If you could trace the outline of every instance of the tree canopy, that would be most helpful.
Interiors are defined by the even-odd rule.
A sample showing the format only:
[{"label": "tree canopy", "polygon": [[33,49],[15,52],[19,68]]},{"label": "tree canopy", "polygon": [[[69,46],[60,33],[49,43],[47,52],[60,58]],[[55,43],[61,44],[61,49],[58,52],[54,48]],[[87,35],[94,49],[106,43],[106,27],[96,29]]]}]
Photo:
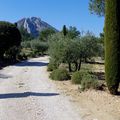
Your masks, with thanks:
[{"label": "tree canopy", "polygon": [[90,9],[91,13],[94,13],[98,15],[99,16],[104,16],[105,14],[105,0],[90,0],[89,3],[89,11]]},{"label": "tree canopy", "polygon": [[70,39],[73,39],[80,36],[80,32],[78,31],[76,27],[74,27],[70,26],[68,30],[67,35]]},{"label": "tree canopy", "polygon": [[70,38],[60,33],[56,33],[58,34],[55,34],[50,37],[49,44],[49,53],[50,57],[54,60],[54,63],[58,64],[55,66],[59,66],[62,63],[67,63],[69,66],[69,71],[71,71],[71,64],[75,64],[75,70],[80,70],[81,62],[83,59],[87,59],[86,60],[94,56],[96,56],[99,49],[99,44],[98,46],[97,38],[93,36],[86,36],[79,38],[81,37],[76,37],[73,39]]},{"label": "tree canopy", "polygon": [[48,41],[49,36],[55,33],[56,31],[53,29],[48,28],[50,29],[45,29],[40,32],[39,40],[46,42]]},{"label": "tree canopy", "polygon": [[0,58],[2,58],[4,53],[9,49],[14,46],[19,46],[21,42],[21,35],[19,31],[14,24],[12,24],[8,22],[1,21],[0,24]]}]

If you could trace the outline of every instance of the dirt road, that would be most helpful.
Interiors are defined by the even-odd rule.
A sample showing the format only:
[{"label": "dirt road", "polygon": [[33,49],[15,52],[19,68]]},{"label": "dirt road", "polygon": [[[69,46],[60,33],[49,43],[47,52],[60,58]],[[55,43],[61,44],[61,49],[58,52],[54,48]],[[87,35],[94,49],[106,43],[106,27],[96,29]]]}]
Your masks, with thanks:
[{"label": "dirt road", "polygon": [[66,97],[59,92],[52,81],[49,80],[48,74],[46,71],[46,66],[48,62],[48,57],[43,57],[39,58],[35,58],[12,66],[7,67],[2,70],[0,70],[0,120],[81,120],[79,113],[76,110],[67,97]]}]

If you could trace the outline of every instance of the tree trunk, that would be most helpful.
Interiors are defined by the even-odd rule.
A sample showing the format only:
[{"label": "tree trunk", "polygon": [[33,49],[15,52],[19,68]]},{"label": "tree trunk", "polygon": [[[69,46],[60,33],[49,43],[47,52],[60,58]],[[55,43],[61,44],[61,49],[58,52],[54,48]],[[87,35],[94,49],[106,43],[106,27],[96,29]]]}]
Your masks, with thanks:
[{"label": "tree trunk", "polygon": [[81,67],[81,58],[78,65],[78,71],[80,71]]},{"label": "tree trunk", "polygon": [[72,72],[71,65],[71,63],[68,63],[69,67],[69,72]]}]

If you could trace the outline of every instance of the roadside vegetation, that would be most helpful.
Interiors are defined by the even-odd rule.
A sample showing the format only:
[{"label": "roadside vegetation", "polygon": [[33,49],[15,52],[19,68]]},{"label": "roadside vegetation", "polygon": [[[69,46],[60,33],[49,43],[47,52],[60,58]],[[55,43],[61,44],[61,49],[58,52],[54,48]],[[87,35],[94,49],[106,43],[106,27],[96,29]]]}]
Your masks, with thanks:
[{"label": "roadside vegetation", "polygon": [[[98,90],[101,86],[103,84],[99,83],[97,76],[92,72],[93,71],[89,68],[83,68],[84,64],[94,64],[96,63],[95,58],[98,58],[98,56],[101,60],[104,59],[104,52],[102,38],[95,37],[94,34],[88,31],[85,35],[81,35],[79,31],[74,27],[70,27],[68,28],[64,25],[62,31],[54,34],[49,37],[49,48],[50,62],[48,66],[48,71],[51,71],[50,78],[52,78],[54,80],[68,80],[68,78],[72,80],[70,81],[74,84],[80,84],[81,87],[80,87],[83,92],[83,90],[92,89],[90,88]],[[71,77],[67,77],[68,73]],[[104,89],[103,87],[102,91]]]},{"label": "roadside vegetation", "polygon": [[[100,32],[100,37],[96,37],[93,33],[89,32],[83,33],[77,30],[77,28],[72,26],[68,28],[64,24],[62,31],[57,32],[52,29],[45,29],[39,33],[39,37],[35,38],[28,33],[27,33],[25,29],[21,28],[18,30],[16,23],[12,24],[8,22],[0,22],[0,68],[6,65],[12,64],[19,61],[34,57],[42,56],[46,54],[50,56],[50,62],[48,65],[48,71],[51,71],[50,77],[54,80],[67,80],[71,78],[72,84],[80,84],[82,90],[89,89],[89,88],[98,89],[102,87],[98,80],[99,76],[90,69],[92,68],[83,69],[86,64],[104,64],[95,60],[100,57],[101,61],[105,59],[105,77],[108,89],[110,93],[115,95],[119,93],[118,91],[119,87],[120,79],[119,67],[120,59],[120,48],[119,41],[120,37],[119,28],[120,28],[119,23],[119,16],[118,14],[120,11],[119,7],[120,3],[118,0],[112,0],[112,2],[108,0],[90,0],[89,4],[89,8],[91,12],[96,14],[100,16],[105,16],[105,27],[102,34]],[[105,45],[104,42],[104,37],[105,39]]]},{"label": "roadside vegetation", "polygon": [[0,48],[0,68],[2,68],[4,66],[11,64],[13,64],[22,60],[26,60],[30,58],[41,56],[48,54],[48,37],[53,34],[55,33],[55,31],[51,29],[46,29],[40,32],[40,36],[39,36],[36,38],[35,38],[31,35],[23,28],[18,29],[16,26],[17,26],[17,23],[13,24],[8,22],[3,22],[5,21],[1,22],[0,23],[0,43],[1,41]]},{"label": "roadside vegetation", "polygon": [[44,54],[48,54],[48,45],[49,47],[48,42],[48,37],[55,33],[56,32],[52,29],[46,29],[40,32],[40,35],[36,38],[33,37],[22,28],[21,27],[20,31],[23,37],[22,36],[21,49],[21,54],[26,56],[28,58],[36,57],[46,55]]},{"label": "roadside vegetation", "polygon": [[0,24],[0,68],[6,64],[13,63],[15,63],[18,55],[19,53],[19,49],[21,41],[21,35],[19,31],[14,24],[12,24],[8,22],[1,21]]}]

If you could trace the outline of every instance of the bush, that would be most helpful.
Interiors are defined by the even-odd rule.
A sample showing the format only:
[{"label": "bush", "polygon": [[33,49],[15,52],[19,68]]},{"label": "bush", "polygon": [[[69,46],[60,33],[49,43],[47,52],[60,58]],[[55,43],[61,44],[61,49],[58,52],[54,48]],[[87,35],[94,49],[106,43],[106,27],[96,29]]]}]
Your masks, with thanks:
[{"label": "bush", "polygon": [[[35,57],[35,55],[34,51],[30,51],[32,50],[28,48],[29,49],[24,48],[22,49],[21,50],[19,54],[20,59],[22,57],[26,59],[29,58]],[[24,60],[24,59],[23,58],[23,60]]]},{"label": "bush", "polygon": [[23,48],[31,48],[31,41],[23,41],[25,42],[21,42],[22,49]]},{"label": "bush", "polygon": [[10,60],[15,61],[16,61],[17,57],[18,53],[19,55],[20,49],[20,48],[16,46],[12,46],[14,47],[11,47],[7,50],[6,50],[4,54],[4,58],[9,60],[12,61]]},{"label": "bush", "polygon": [[48,50],[48,46],[47,42],[42,42],[38,40],[35,40],[31,41],[31,49],[37,53],[35,54],[39,54],[37,55],[42,54],[42,55]]},{"label": "bush", "polygon": [[54,63],[49,63],[47,67],[47,71],[52,71],[58,68],[57,67]]},{"label": "bush", "polygon": [[63,68],[59,69],[61,68],[55,70],[50,74],[50,78],[54,80],[58,80],[61,81],[70,79],[70,76],[67,70],[65,69],[61,69]]},{"label": "bush", "polygon": [[35,56],[44,55],[45,53],[48,49],[48,43],[46,42],[42,42],[38,40],[34,39],[36,40],[26,41],[22,42],[21,44],[22,48],[27,49],[29,49],[34,52],[30,54],[31,58],[33,56],[34,57]]},{"label": "bush", "polygon": [[72,78],[72,83],[75,84],[81,84],[81,82],[84,78],[85,75],[86,77],[87,71],[75,71],[77,72],[73,73]]},{"label": "bush", "polygon": [[47,71],[52,71],[58,68],[58,66],[55,60],[50,58],[50,61],[47,67]]},{"label": "bush", "polygon": [[28,58],[26,54],[22,52],[21,52],[17,55],[17,59],[21,61],[22,60],[27,60]]},{"label": "bush", "polygon": [[89,89],[104,90],[104,88],[103,84],[99,84],[99,83],[95,75],[91,74],[88,70],[81,70],[83,71],[78,71],[74,73],[73,72],[72,79],[72,83],[75,84],[80,84],[80,88],[79,89],[83,91]]},{"label": "bush", "polygon": [[87,75],[86,73],[86,77],[85,75],[83,79],[81,82],[81,90],[83,91],[89,89],[94,89],[98,90],[100,87],[100,86],[95,76],[88,73]]}]

